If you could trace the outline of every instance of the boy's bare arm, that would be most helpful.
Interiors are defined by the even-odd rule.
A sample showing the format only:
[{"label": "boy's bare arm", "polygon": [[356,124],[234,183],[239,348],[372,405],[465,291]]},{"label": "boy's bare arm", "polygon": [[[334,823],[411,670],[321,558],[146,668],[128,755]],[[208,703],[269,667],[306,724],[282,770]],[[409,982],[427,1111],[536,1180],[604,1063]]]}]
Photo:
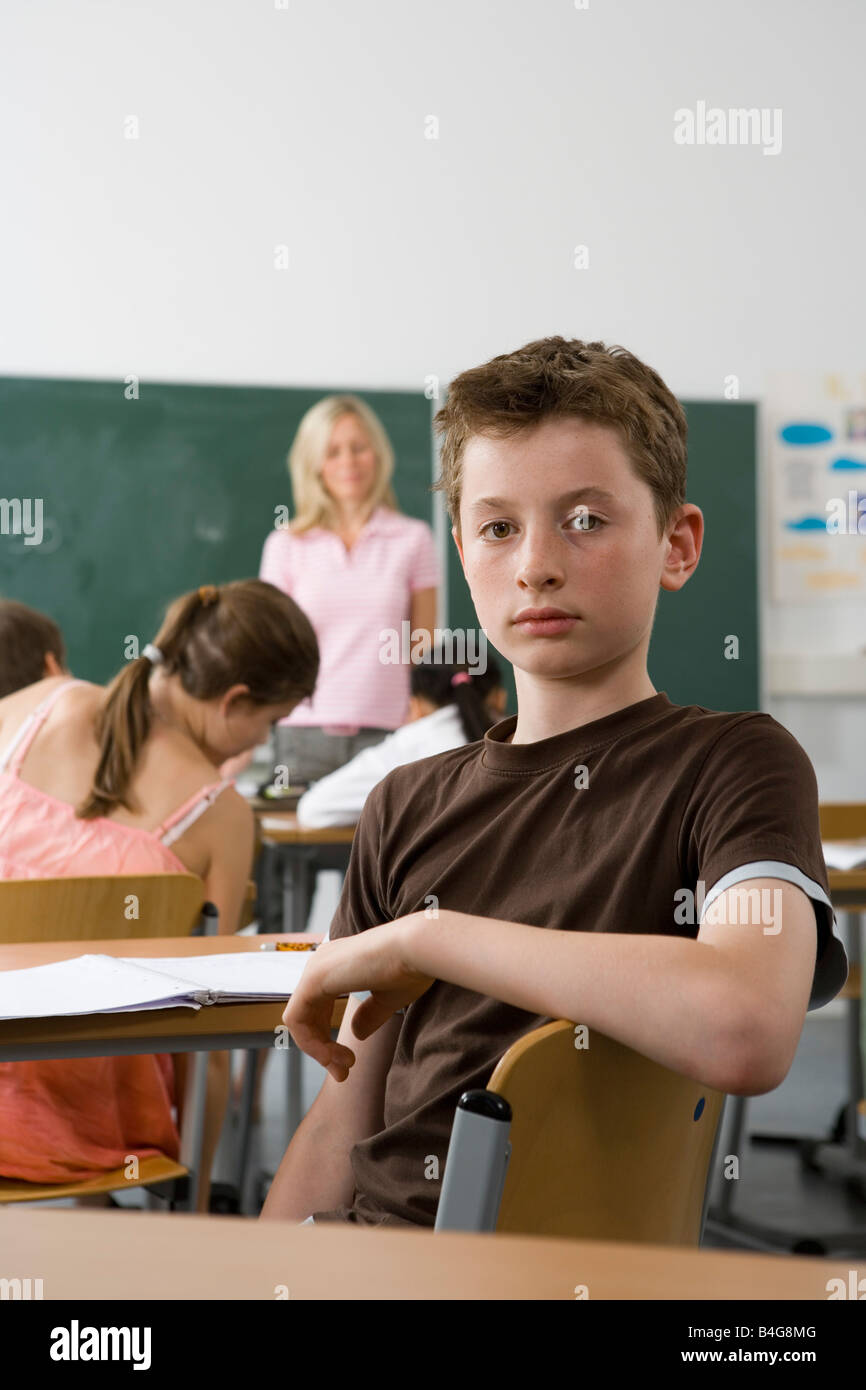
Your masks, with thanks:
[{"label": "boy's bare arm", "polygon": [[[372,994],[359,1008],[354,1022],[359,1037],[369,1037],[391,1021],[394,1011],[416,1000],[436,978],[534,1013],[593,1027],[674,1071],[731,1094],[758,1095],[779,1086],[791,1065],[806,1015],[817,950],[815,909],[806,894],[785,880],[749,879],[720,894],[701,922],[697,940],[658,934],[551,930],[444,909],[434,919],[417,912],[325,946],[307,970],[283,1017],[293,1037],[331,1072],[338,1084],[351,1075],[353,1040],[345,1048],[331,1042],[326,1028],[335,996],[364,988]],[[780,907],[769,925],[742,919],[737,894],[779,894]]]},{"label": "boy's bare arm", "polygon": [[357,1039],[350,1027],[359,1002],[349,997],[337,1040],[352,1050],[356,1059],[347,1082],[340,1084],[327,1074],[317,1097],[292,1138],[272,1184],[261,1217],[301,1221],[317,1210],[327,1210],[351,1202],[355,1186],[348,1154],[354,1144],[384,1128],[383,1107],[385,1084],[402,1023],[402,1015],[396,1015],[364,1041]]},{"label": "boy's bare arm", "polygon": [[[444,979],[535,1013],[568,1019],[598,1029],[675,1071],[732,1094],[757,1095],[779,1086],[792,1062],[806,1016],[817,945],[815,909],[804,891],[782,879],[747,879],[719,895],[700,924],[697,940],[660,935],[552,931],[459,913],[440,912],[439,922],[417,922],[409,927],[405,957],[409,973]],[[757,890],[770,892],[777,907],[772,922],[744,920],[743,906]]]}]

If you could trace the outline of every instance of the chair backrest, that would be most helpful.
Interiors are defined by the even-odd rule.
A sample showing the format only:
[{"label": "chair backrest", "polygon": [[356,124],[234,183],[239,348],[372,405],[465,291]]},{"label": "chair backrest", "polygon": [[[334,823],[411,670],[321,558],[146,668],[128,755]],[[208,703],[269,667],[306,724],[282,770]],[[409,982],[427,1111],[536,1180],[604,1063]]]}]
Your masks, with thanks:
[{"label": "chair backrest", "polygon": [[866,837],[866,803],[822,803],[819,807],[820,832],[823,841],[835,840],[858,839]]},{"label": "chair backrest", "polygon": [[487,1087],[512,1105],[511,1153],[495,1231],[662,1244],[699,1245],[701,1235],[709,1171],[725,1097],[721,1092],[677,1074],[595,1030],[588,1030],[587,1047],[571,1022],[549,1023],[519,1039],[500,1060]]},{"label": "chair backrest", "polygon": [[17,943],[189,935],[198,924],[206,900],[203,881],[193,874],[167,872],[158,874],[52,878],[0,881],[0,943]]}]

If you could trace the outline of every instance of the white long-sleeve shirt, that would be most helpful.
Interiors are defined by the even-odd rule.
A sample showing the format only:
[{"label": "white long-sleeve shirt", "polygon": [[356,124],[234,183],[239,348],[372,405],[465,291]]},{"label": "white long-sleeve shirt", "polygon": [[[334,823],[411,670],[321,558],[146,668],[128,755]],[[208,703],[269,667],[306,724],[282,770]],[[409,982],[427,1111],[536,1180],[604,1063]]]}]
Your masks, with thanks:
[{"label": "white long-sleeve shirt", "polygon": [[363,750],[346,764],[316,781],[300,798],[296,813],[300,826],[310,829],[357,823],[367,797],[375,785],[395,767],[465,745],[467,741],[457,706],[452,703],[399,728],[378,743]]}]

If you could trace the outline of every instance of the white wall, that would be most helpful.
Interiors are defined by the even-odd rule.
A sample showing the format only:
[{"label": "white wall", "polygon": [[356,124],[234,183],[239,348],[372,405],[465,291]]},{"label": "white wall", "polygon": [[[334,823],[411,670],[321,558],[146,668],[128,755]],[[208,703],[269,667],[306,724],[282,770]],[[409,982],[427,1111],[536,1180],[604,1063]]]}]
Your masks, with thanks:
[{"label": "white wall", "polygon": [[[866,7],[858,0],[663,0],[591,0],[583,11],[570,0],[289,0],[285,10],[266,0],[6,1],[0,37],[0,102],[4,203],[0,373],[214,382],[415,387],[552,332],[623,343],[652,363],[681,397],[721,398],[725,376],[736,374],[743,399],[759,399],[770,368],[864,368],[863,158]],[[859,702],[831,739],[826,710],[797,701],[772,710],[802,739],[818,769],[822,795],[866,798],[866,722]],[[782,153],[767,156],[756,146],[682,147],[673,142],[674,110],[706,105],[782,109]],[[809,613],[791,618],[802,643],[825,640],[826,627]],[[778,614],[765,610],[766,641],[784,640]],[[589,269],[572,266],[577,244],[589,247]],[[289,247],[289,269],[273,268],[277,244]],[[141,123],[137,141],[123,138],[129,115]],[[429,115],[441,123],[437,141],[424,138]],[[833,642],[847,642],[850,622],[843,616]]]}]

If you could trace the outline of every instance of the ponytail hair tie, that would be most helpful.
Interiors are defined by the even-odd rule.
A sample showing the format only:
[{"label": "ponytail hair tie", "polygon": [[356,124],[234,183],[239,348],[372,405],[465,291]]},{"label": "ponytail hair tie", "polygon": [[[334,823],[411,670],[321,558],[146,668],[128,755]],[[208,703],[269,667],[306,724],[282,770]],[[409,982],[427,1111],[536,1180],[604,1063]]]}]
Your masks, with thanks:
[{"label": "ponytail hair tie", "polygon": [[203,606],[206,606],[217,601],[219,597],[218,588],[211,584],[199,586],[198,595]]},{"label": "ponytail hair tie", "polygon": [[152,644],[146,644],[141,653],[142,657],[147,659],[155,666],[164,663],[164,654],[158,647]]},{"label": "ponytail hair tie", "polygon": [[471,676],[469,672],[457,672],[452,676],[450,684],[454,686],[465,683],[469,683],[471,679]]}]

